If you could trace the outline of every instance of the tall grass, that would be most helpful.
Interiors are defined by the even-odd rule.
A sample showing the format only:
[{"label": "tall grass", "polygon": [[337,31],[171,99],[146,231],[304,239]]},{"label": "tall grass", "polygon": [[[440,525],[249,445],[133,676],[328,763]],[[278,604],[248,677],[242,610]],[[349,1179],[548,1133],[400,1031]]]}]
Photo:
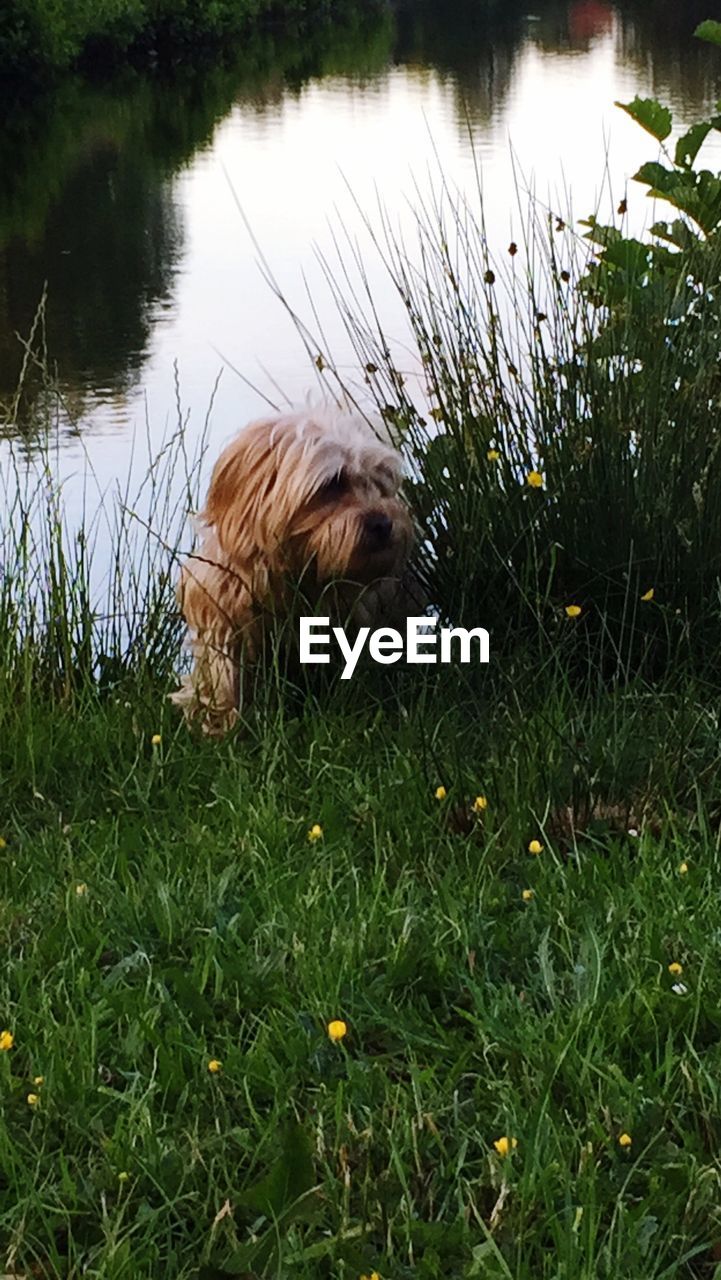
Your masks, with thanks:
[{"label": "tall grass", "polygon": [[[173,595],[181,551],[191,545],[188,516],[198,505],[199,476],[206,434],[203,429],[191,449],[179,402],[177,428],[155,449],[148,434],[137,436],[127,457],[127,471],[109,491],[102,493],[86,457],[81,491],[73,484],[73,504],[68,510],[61,475],[63,404],[49,383],[37,403],[45,420],[37,423],[30,450],[20,435],[13,436],[12,410],[6,424],[0,487],[0,655],[5,689],[68,699],[74,693],[113,687],[129,676],[142,681],[166,681],[178,663],[182,625]],[[3,710],[13,705],[13,698],[4,698]]]},{"label": "tall grass", "polygon": [[[718,325],[714,308],[697,299],[691,320],[685,310],[685,286],[676,300],[649,275],[646,288],[634,288],[633,263],[621,263],[606,291],[594,270],[596,245],[563,217],[530,200],[521,207],[522,231],[517,245],[491,246],[486,235],[480,186],[477,201],[455,192],[441,179],[431,198],[415,197],[412,232],[400,232],[383,211],[360,214],[406,313],[411,357],[385,332],[365,281],[364,253],[348,235],[336,238],[337,258],[322,257],[322,266],[366,382],[354,395],[370,395],[409,456],[412,496],[423,537],[423,565],[432,598],[449,618],[492,625],[497,636],[512,639],[567,627],[566,605],[583,608],[576,623],[620,670],[638,669],[653,647],[655,664],[668,667],[690,653],[714,659],[721,574],[721,418],[718,411]],[[344,381],[333,367],[333,346],[304,330],[309,349],[322,351],[328,380]],[[721,269],[721,250],[708,246],[704,267],[709,290]]]}]

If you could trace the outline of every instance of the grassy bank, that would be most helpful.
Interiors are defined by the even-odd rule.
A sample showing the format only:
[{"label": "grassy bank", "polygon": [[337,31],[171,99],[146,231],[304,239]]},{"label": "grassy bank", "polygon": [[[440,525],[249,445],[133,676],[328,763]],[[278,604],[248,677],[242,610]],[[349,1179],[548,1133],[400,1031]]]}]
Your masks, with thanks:
[{"label": "grassy bank", "polygon": [[[5,956],[0,989],[0,1238],[7,1275],[114,1280],[251,1277],[489,1277],[493,1280],[712,1280],[719,1251],[720,1040],[717,905],[721,800],[716,680],[694,676],[692,655],[653,683],[604,661],[578,663],[578,629],[508,643],[494,630],[494,661],[486,673],[414,672],[292,691],[267,674],[242,732],[223,743],[200,740],[179,723],[166,698],[177,670],[179,631],[169,594],[184,505],[194,504],[198,475],[179,435],[163,452],[141,493],[107,509],[114,553],[108,576],[93,574],[94,540],[63,528],[62,508],[44,482],[3,503],[0,724],[0,930]],[[333,1043],[327,1026],[339,1018],[348,1032]]]},{"label": "grassy bank", "polygon": [[[317,1276],[582,1278],[712,1277],[720,1239],[719,1185],[718,728],[705,686],[682,680],[661,688],[571,690],[560,663],[519,660],[477,699],[433,684],[298,706],[281,699],[238,739],[221,745],[192,739],[165,707],[163,682],[127,679],[114,691],[23,698],[7,690],[0,701],[3,967],[0,1008],[14,1045],[0,1056],[3,1096],[0,1142],[0,1235],[11,1275],[127,1277]],[[332,1044],[326,1024],[339,1017],[348,1023],[346,1039]],[[504,1136],[518,1143],[506,1157],[494,1145]],[[479,793],[488,800],[480,817],[470,811]]]},{"label": "grassy bank", "polygon": [[[311,20],[354,10],[353,0],[171,0],[88,0],[70,5],[58,5],[49,0],[9,0],[0,29],[0,69],[8,76],[41,77],[99,58],[118,58],[130,51],[151,51],[155,54],[176,53],[187,47],[245,34],[264,20]],[[372,7],[382,8],[382,0],[372,0]]]}]

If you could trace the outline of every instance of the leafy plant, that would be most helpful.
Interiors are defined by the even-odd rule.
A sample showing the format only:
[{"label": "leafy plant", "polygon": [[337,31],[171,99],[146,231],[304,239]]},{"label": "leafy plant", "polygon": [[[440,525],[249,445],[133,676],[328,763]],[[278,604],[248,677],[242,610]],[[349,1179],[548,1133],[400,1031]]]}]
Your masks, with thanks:
[{"label": "leafy plant", "polygon": [[[663,160],[654,159],[642,165],[633,179],[646,186],[649,197],[669,204],[681,215],[671,220],[660,219],[651,226],[650,239],[645,242],[623,234],[617,225],[602,225],[593,217],[586,222],[588,239],[601,246],[597,263],[581,282],[589,297],[601,298],[609,313],[606,328],[609,350],[622,323],[625,331],[630,314],[645,316],[665,313],[666,329],[703,315],[705,322],[717,312],[715,289],[719,280],[719,232],[721,228],[721,175],[696,165],[700,149],[712,131],[721,131],[721,113],[695,123],[677,140],[672,154],[666,146],[674,125],[671,110],[654,99],[636,98],[632,102],[616,104],[660,143]],[[721,23],[708,20],[697,27],[696,36],[721,46]],[[625,201],[618,211],[625,214]]]},{"label": "leafy plant", "polygon": [[[384,217],[380,229],[366,216],[366,225],[405,309],[412,338],[412,358],[396,359],[368,290],[348,301],[348,279],[367,280],[363,256],[349,240],[340,243],[341,267],[326,259],[326,277],[378,408],[409,455],[410,489],[422,535],[420,559],[431,602],[454,621],[490,626],[495,644],[516,645],[519,636],[566,636],[575,656],[626,674],[675,664],[691,647],[699,657],[715,656],[721,558],[721,178],[695,164],[703,140],[721,121],[717,116],[689,129],[663,163],[643,167],[638,177],[680,212],[671,225],[658,222],[646,240],[590,217],[578,237],[566,218],[524,201],[520,239],[501,255],[489,246],[483,214],[442,180],[430,199],[417,202],[414,253]],[[625,109],[663,144],[672,130],[672,114],[659,103],[636,101]],[[323,350],[327,378],[334,376],[331,356]]]}]

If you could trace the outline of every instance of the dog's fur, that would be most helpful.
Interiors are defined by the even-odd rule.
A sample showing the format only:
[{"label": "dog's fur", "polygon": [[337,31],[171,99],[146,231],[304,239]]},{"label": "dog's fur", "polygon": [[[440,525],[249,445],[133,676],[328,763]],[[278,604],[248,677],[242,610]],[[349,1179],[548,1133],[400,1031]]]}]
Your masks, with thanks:
[{"label": "dog's fur", "polygon": [[412,521],[399,495],[402,463],[397,452],[379,439],[363,418],[333,405],[267,417],[248,426],[227,446],[214,467],[205,505],[198,518],[200,543],[182,568],[177,597],[188,624],[194,666],[172,698],[189,718],[198,717],[206,733],[222,734],[237,720],[243,673],[256,663],[271,619],[291,615],[301,594],[342,625],[375,625],[405,616],[411,607],[404,594],[403,578],[413,539]]}]

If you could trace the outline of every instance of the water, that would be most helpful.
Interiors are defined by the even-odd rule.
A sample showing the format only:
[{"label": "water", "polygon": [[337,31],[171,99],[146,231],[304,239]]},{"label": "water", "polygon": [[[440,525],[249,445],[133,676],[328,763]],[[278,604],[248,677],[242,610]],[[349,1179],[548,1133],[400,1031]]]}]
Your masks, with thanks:
[{"label": "water", "polygon": [[[80,503],[81,475],[90,467],[101,489],[127,470],[131,441],[140,433],[157,443],[176,420],[178,395],[192,437],[203,425],[219,371],[223,371],[209,420],[212,450],[271,400],[296,399],[314,385],[314,366],[288,316],[258,268],[259,247],[289,304],[314,325],[309,293],[332,353],[350,372],[353,360],[318,265],[316,248],[329,255],[340,224],[363,241],[361,209],[372,210],[378,201],[403,226],[415,188],[424,192],[439,161],[447,178],[468,191],[475,185],[474,149],[481,168],[490,241],[502,251],[518,221],[511,155],[539,193],[564,211],[570,189],[577,218],[595,209],[603,182],[606,149],[616,202],[639,163],[654,156],[655,143],[612,104],[651,93],[673,107],[677,125],[688,125],[713,106],[720,92],[721,54],[690,36],[696,23],[711,14],[707,1],[616,4],[601,0],[497,4],[495,13],[480,15],[481,0],[427,2],[316,30],[310,42],[267,33],[237,55],[154,73],[132,70],[103,85],[66,81],[51,101],[10,112],[0,136],[0,402],[12,401],[25,354],[16,334],[27,337],[45,289],[44,343],[63,398],[56,459],[70,505]],[[403,321],[382,265],[368,250],[366,272],[385,325],[402,342]],[[21,415],[23,450],[33,453],[33,418],[41,380],[30,373]],[[640,223],[649,209],[642,190],[629,184],[630,217]]]}]

